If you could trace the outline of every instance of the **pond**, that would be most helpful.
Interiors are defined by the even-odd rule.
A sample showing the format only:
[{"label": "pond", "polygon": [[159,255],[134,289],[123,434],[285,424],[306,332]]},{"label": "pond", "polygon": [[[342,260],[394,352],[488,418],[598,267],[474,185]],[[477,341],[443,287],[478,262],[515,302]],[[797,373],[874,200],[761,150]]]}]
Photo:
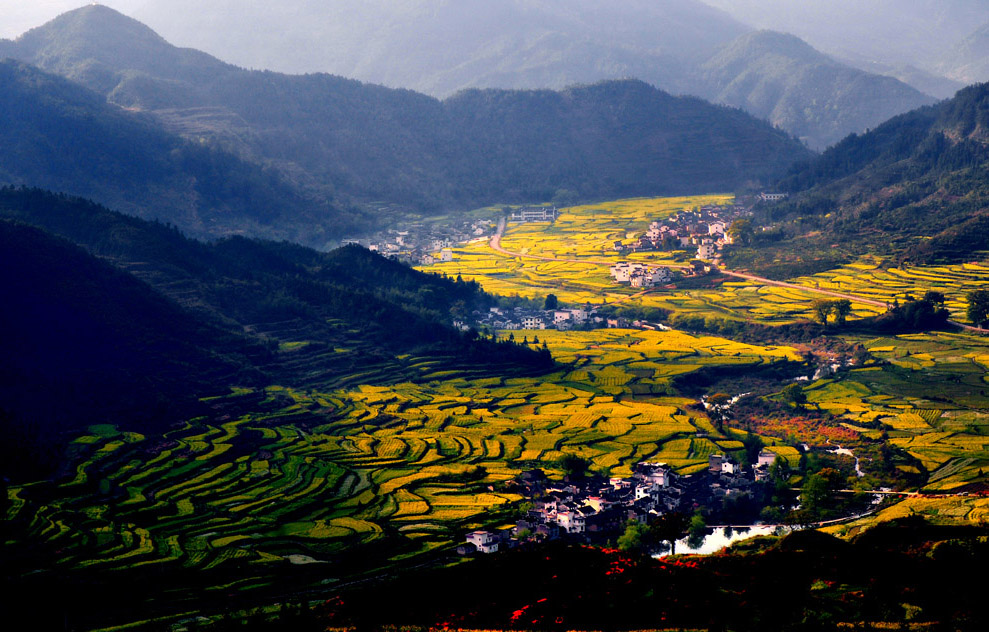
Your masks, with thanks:
[{"label": "pond", "polygon": [[[772,535],[781,535],[792,531],[794,527],[771,525],[749,525],[745,526],[728,526],[711,529],[700,545],[696,547],[689,546],[687,537],[676,542],[676,554],[692,554],[705,555],[717,552],[730,545],[743,540],[759,536]],[[659,558],[671,554],[667,551],[653,556]]]}]

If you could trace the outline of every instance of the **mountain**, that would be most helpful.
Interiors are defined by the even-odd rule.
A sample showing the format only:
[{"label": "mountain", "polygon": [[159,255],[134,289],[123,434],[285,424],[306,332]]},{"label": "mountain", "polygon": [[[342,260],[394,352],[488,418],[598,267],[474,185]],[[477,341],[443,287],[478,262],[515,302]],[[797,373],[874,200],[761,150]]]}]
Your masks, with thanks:
[{"label": "mountain", "polygon": [[841,62],[871,74],[882,75],[895,78],[927,95],[940,99],[952,98],[958,90],[965,87],[966,83],[952,79],[946,76],[922,69],[908,63],[887,63],[852,54],[846,54],[841,56],[836,56]]},{"label": "mountain", "polygon": [[863,131],[907,110],[933,103],[934,99],[893,78],[874,75],[846,66],[819,52],[795,36],[768,31],[760,31],[741,36],[703,64],[704,77],[712,91],[712,100],[741,108],[793,133],[813,147],[822,148],[837,142],[851,130]]},{"label": "mountain", "polygon": [[987,23],[957,44],[948,54],[941,66],[941,70],[947,75],[954,79],[968,83],[989,81],[989,23]]},{"label": "mountain", "polygon": [[[134,15],[174,41],[205,50],[244,66],[294,72],[328,72],[386,85],[411,88],[443,97],[469,87],[532,88],[561,88],[571,84],[632,76],[652,82],[655,76],[677,77],[676,67],[710,55],[718,47],[747,29],[724,13],[695,0],[670,0],[660,3],[643,0],[603,3],[597,0],[491,0],[482,3],[451,0],[333,0],[317,3],[293,0],[274,5],[256,0],[172,0],[148,3]],[[661,88],[677,91],[680,86],[663,83]]]},{"label": "mountain", "polygon": [[298,245],[233,237],[208,244],[185,237],[174,228],[114,212],[85,200],[28,188],[0,188],[0,327],[0,429],[17,439],[3,445],[32,446],[19,457],[0,458],[0,476],[54,467],[66,433],[92,424],[111,422],[131,431],[155,432],[180,419],[195,415],[202,396],[228,393],[231,388],[272,385],[331,390],[349,385],[413,380],[439,368],[468,375],[525,375],[543,372],[553,364],[544,352],[461,333],[450,326],[452,307],[485,309],[494,302],[475,285],[420,273],[354,245],[324,254]]},{"label": "mountain", "polygon": [[[295,0],[273,5],[267,3],[218,1],[190,4],[190,11],[175,10],[172,0],[150,3],[136,14],[169,36],[250,66],[301,71],[319,70],[388,85],[410,88],[443,97],[465,88],[563,88],[571,84],[634,77],[673,93],[687,94],[741,108],[761,118],[766,118],[819,149],[852,132],[859,132],[890,117],[931,101],[899,81],[865,74],[812,51],[795,51],[792,42],[751,32],[751,28],[696,0],[606,3],[595,0],[497,0],[481,3],[428,0],[400,2],[337,0],[317,4]],[[867,104],[848,117],[836,108],[859,101]],[[739,94],[751,83],[759,95]],[[753,59],[755,45],[766,59]],[[737,65],[739,54],[751,62]],[[222,20],[227,29],[212,28]]]},{"label": "mountain", "polygon": [[799,217],[788,228],[803,234],[818,234],[817,241],[824,244],[840,244],[858,253],[877,248],[913,261],[962,261],[971,259],[974,252],[989,249],[989,180],[989,84],[980,84],[961,90],[955,98],[896,117],[866,134],[850,136],[808,163],[795,167],[779,186],[794,194],[791,200],[769,210],[776,221]]},{"label": "mountain", "polygon": [[342,199],[400,205],[422,211],[550,199],[556,190],[567,187],[589,198],[731,190],[743,183],[769,179],[809,153],[791,137],[741,112],[690,98],[675,97],[637,81],[615,81],[557,91],[470,90],[442,101],[406,90],[391,89],[324,74],[294,76],[239,69],[194,51],[173,47],[139,23],[105,7],[89,6],[65,15],[21,37],[13,44],[18,58],[66,76],[102,94],[113,104],[148,113],[170,130],[208,147],[221,147],[273,173],[314,200]]},{"label": "mountain", "polygon": [[915,67],[939,75],[938,63],[951,46],[971,33],[973,26],[986,22],[986,4],[981,0],[812,0],[797,2],[790,0],[704,0],[707,4],[720,8],[736,19],[759,28],[792,33],[828,54],[869,64],[878,64],[893,68]]},{"label": "mountain", "polygon": [[[215,147],[190,142],[164,130],[154,118],[108,105],[101,96],[70,82],[14,60],[0,61],[0,111],[5,119],[0,131],[0,183],[34,185],[85,196],[135,215],[171,222],[196,235],[265,234],[275,237],[304,239],[320,232],[338,235],[352,225],[353,217],[307,197],[272,172]],[[308,236],[295,230],[305,222]]]}]

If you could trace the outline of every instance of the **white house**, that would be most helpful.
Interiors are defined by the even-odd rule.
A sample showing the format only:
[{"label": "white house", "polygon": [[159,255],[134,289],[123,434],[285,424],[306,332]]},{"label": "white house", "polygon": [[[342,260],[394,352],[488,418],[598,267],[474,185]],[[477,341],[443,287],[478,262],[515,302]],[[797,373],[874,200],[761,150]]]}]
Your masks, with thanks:
[{"label": "white house", "polygon": [[557,513],[557,524],[569,533],[584,533],[586,529],[586,521],[584,516],[578,511],[563,511]]},{"label": "white house", "polygon": [[440,255],[440,260],[443,262],[453,262],[453,254],[452,249],[448,248],[442,248]]},{"label": "white house", "polygon": [[474,545],[480,553],[494,553],[498,551],[499,544],[498,539],[495,535],[487,531],[476,531],[466,535],[466,541]]},{"label": "white house", "polygon": [[758,456],[757,467],[764,466],[771,466],[775,461],[778,456],[774,453],[766,451],[761,451]]},{"label": "white house", "polygon": [[538,316],[527,316],[522,318],[522,329],[545,329],[546,327],[545,323],[542,317]]},{"label": "white house", "polygon": [[697,249],[697,258],[703,260],[711,260],[717,255],[717,246],[713,243],[701,243]]},{"label": "white house", "polygon": [[774,202],[783,200],[789,197],[789,194],[785,193],[770,193],[764,192],[759,195],[760,200]]}]

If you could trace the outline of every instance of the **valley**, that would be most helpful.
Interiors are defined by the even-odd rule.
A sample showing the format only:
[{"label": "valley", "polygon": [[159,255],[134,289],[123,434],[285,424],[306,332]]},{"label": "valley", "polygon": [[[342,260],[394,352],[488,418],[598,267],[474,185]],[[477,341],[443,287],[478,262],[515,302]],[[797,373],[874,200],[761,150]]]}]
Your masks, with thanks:
[{"label": "valley", "polygon": [[[970,579],[989,554],[989,84],[967,84],[984,75],[985,11],[956,0],[884,0],[839,10],[811,0],[785,12],[776,1],[449,0],[197,1],[117,0],[151,25],[100,4],[74,8],[0,45],[0,628],[46,632],[423,632],[464,630],[849,631],[982,632],[989,622],[980,582]],[[12,11],[0,0],[0,32],[11,33]],[[49,15],[60,0],[21,13]]]},{"label": "valley", "polygon": [[[491,239],[454,248],[454,259],[425,269],[477,282],[485,291],[539,300],[554,292],[561,304],[588,305],[593,309],[643,310],[675,326],[616,329],[493,331],[492,336],[550,352],[556,367],[533,377],[486,377],[466,363],[456,367],[422,356],[404,355],[372,374],[361,364],[350,377],[334,369],[337,387],[250,387],[202,400],[204,413],[162,432],[138,433],[108,424],[92,426],[69,444],[70,462],[53,481],[8,486],[5,524],[9,567],[28,570],[42,557],[49,571],[19,576],[31,586],[96,586],[119,591],[136,574],[155,568],[165,600],[131,587],[125,591],[138,609],[160,624],[175,621],[179,611],[206,608],[212,595],[236,590],[239,602],[273,601],[284,591],[320,594],[383,574],[461,564],[452,551],[472,529],[506,529],[525,516],[524,499],[514,482],[523,471],[539,467],[557,479],[566,457],[582,459],[596,476],[629,477],[638,462],[662,462],[689,479],[707,471],[712,454],[743,460],[752,440],[791,471],[778,483],[797,488],[790,500],[762,510],[763,521],[833,521],[840,505],[786,517],[814,467],[841,473],[838,485],[862,496],[880,488],[908,492],[887,497],[871,514],[825,528],[847,538],[885,521],[919,515],[936,524],[979,524],[989,510],[986,490],[989,340],[973,332],[867,333],[854,325],[899,298],[937,289],[952,313],[962,312],[965,291],[984,282],[989,270],[979,265],[896,268],[865,260],[786,284],[711,272],[702,288],[654,287],[643,292],[613,284],[604,267],[626,258],[675,267],[686,266],[680,253],[618,254],[607,245],[633,238],[654,219],[703,205],[732,203],[730,196],[625,200],[564,209],[556,221],[512,224]],[[818,294],[832,288],[855,296],[847,332],[837,327],[791,343],[733,341],[729,323],[798,323],[809,319]],[[125,609],[109,620],[79,603],[86,626],[109,630],[128,621]],[[700,401],[723,391],[743,394],[731,408],[705,407]],[[280,344],[282,357],[303,353],[314,342],[298,337]],[[912,382],[917,375],[940,385],[935,393],[919,394]],[[803,397],[787,404],[785,384],[798,384]],[[716,517],[729,506],[694,507]],[[196,596],[178,586],[195,577]],[[710,335],[713,318],[726,336]]]}]

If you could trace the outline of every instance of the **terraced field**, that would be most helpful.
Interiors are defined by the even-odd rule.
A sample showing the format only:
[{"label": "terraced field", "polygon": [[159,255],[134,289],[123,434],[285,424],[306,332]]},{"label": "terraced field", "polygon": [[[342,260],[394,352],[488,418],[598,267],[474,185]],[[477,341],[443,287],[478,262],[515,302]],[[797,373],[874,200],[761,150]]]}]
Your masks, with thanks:
[{"label": "terraced field", "polygon": [[989,338],[967,334],[914,334],[860,341],[875,355],[888,360],[889,366],[853,370],[837,379],[819,380],[805,390],[811,405],[842,417],[846,427],[869,438],[886,437],[890,444],[902,449],[916,459],[916,466],[902,466],[914,474],[926,474],[925,490],[935,492],[957,491],[973,484],[988,482],[985,475],[989,470]]},{"label": "terraced field", "polygon": [[[455,260],[429,268],[433,271],[478,281],[488,292],[539,299],[552,292],[564,303],[596,305],[626,300],[638,291],[612,283],[607,265],[622,260],[678,265],[690,258],[693,252],[669,253],[657,252],[620,255],[612,249],[615,242],[631,243],[645,232],[650,221],[667,217],[678,211],[703,205],[731,203],[731,196],[706,196],[698,197],[625,200],[566,209],[554,223],[533,223],[510,226],[500,244],[507,250],[536,257],[552,257],[576,260],[568,262],[505,256],[492,250],[485,241],[475,242],[455,251]],[[970,263],[950,266],[892,267],[875,257],[867,257],[837,269],[790,281],[814,290],[828,290],[890,304],[934,290],[944,293],[953,318],[964,320],[965,307],[964,294],[989,282],[989,265]],[[714,290],[655,290],[636,299],[637,304],[682,313],[783,324],[812,317],[811,303],[821,297],[813,292],[772,286],[746,280],[726,281]],[[869,317],[885,311],[882,307],[855,300],[850,318]]]},{"label": "terraced field", "polygon": [[[298,365],[299,389],[242,390],[208,402],[211,414],[190,420],[161,437],[147,437],[97,425],[72,444],[73,471],[57,482],[10,487],[6,511],[8,547],[44,550],[54,574],[115,576],[150,571],[195,578],[204,594],[281,588],[294,576],[303,587],[444,556],[465,531],[508,523],[521,499],[506,483],[524,469],[542,467],[557,477],[556,462],[567,453],[587,458],[595,471],[623,477],[641,460],[665,461],[684,474],[704,469],[710,454],[742,451],[739,435],[720,434],[696,402],[676,391],[674,378],[712,366],[752,368],[803,360],[794,348],[751,345],[677,331],[615,330],[512,332],[530,344],[547,344],[562,370],[542,377],[485,377],[451,358],[401,358],[391,363],[361,363],[359,349],[328,349],[289,338],[279,352]],[[807,405],[838,417],[844,436],[883,439],[915,460],[899,467],[934,492],[955,492],[989,480],[989,339],[967,334],[934,333],[871,339],[850,337],[887,362],[806,384]],[[477,280],[491,293],[540,297],[553,292],[562,302],[598,304],[628,299],[635,292],[610,283],[606,263],[619,260],[611,245],[640,235],[650,222],[685,208],[732,200],[727,196],[622,201],[569,209],[554,223],[512,226],[502,244],[526,254],[586,258],[585,264],[502,256],[480,242],[455,250],[455,260],[429,269]],[[975,264],[937,268],[882,269],[876,259],[794,281],[809,288],[831,289],[885,302],[933,289],[946,293],[953,313],[963,311],[962,295],[989,278],[989,267]],[[807,317],[813,293],[740,281],[712,290],[659,290],[634,298],[634,304],[703,315],[780,323]],[[849,533],[880,520],[916,512],[946,521],[983,520],[989,515],[989,500],[972,498],[912,498],[841,531]],[[800,452],[780,440],[765,438],[768,448],[797,466]],[[856,303],[853,317],[874,314],[876,308]],[[665,254],[633,256],[661,263]]]},{"label": "terraced field", "polygon": [[801,359],[793,348],[745,345],[714,337],[697,338],[676,332],[606,330],[591,332],[540,332],[566,370],[543,378],[460,379],[349,388],[328,393],[298,392],[274,386],[262,392],[243,391],[209,402],[216,414],[191,421],[157,439],[98,425],[73,443],[78,463],[74,475],[53,488],[45,483],[11,488],[7,519],[23,526],[23,542],[57,549],[56,570],[130,571],[147,566],[203,570],[249,567],[259,587],[272,580],[267,570],[332,560],[345,551],[375,544],[393,563],[451,546],[464,531],[505,521],[520,496],[495,489],[525,468],[540,466],[551,471],[564,453],[589,458],[595,471],[628,476],[634,463],[646,459],[666,461],[686,474],[705,467],[709,454],[740,449],[738,440],[718,433],[701,411],[671,390],[669,378],[715,363],[752,366]]}]

